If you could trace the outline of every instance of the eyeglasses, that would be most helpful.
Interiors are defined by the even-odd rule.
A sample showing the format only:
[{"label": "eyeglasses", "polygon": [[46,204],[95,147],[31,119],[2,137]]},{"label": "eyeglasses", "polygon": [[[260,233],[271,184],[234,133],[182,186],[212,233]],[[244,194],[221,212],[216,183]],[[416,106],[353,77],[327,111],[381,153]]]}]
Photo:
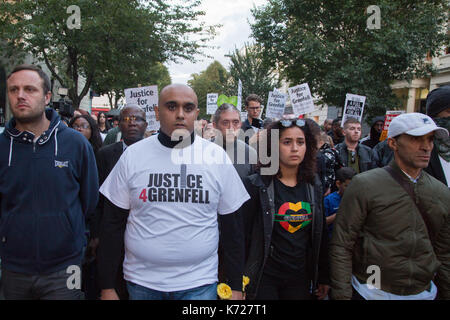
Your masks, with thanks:
[{"label": "eyeglasses", "polygon": [[258,110],[262,108],[260,107],[247,107],[247,109],[252,110]]},{"label": "eyeglasses", "polygon": [[125,117],[121,118],[121,121],[127,122],[128,123],[132,123],[130,122],[135,121],[137,123],[145,122],[146,120],[144,118],[137,116],[128,116],[130,117]]},{"label": "eyeglasses", "polygon": [[301,119],[282,119],[284,120],[280,120],[280,123],[283,127],[288,128],[294,124],[299,127],[301,127],[305,126],[305,120]]},{"label": "eyeglasses", "polygon": [[72,128],[76,130],[82,129],[87,130],[85,129],[90,129],[90,125],[88,124],[84,124],[80,125],[72,125]]}]

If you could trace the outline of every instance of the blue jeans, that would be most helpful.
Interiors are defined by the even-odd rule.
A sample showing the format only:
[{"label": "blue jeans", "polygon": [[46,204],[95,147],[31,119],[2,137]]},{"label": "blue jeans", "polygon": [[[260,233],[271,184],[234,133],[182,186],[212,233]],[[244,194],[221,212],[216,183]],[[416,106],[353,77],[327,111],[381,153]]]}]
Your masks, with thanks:
[{"label": "blue jeans", "polygon": [[217,283],[210,284],[190,289],[178,291],[170,292],[164,292],[155,290],[127,281],[127,287],[129,295],[130,300],[217,300]]}]

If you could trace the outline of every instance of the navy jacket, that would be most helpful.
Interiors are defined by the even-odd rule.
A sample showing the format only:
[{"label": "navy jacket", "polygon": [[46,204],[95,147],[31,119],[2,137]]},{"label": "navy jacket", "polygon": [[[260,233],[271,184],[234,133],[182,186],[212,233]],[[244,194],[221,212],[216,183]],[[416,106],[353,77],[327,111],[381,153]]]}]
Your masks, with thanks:
[{"label": "navy jacket", "polygon": [[51,122],[48,130],[41,135],[35,143],[33,133],[15,130],[15,120],[11,119],[5,130],[0,136],[0,252],[3,268],[10,271],[28,274],[47,274],[63,270],[69,266],[81,264],[83,247],[86,243],[85,230],[85,214],[94,210],[98,199],[98,177],[94,153],[90,144],[81,134],[61,123],[58,114],[52,109],[46,109],[46,116]]}]

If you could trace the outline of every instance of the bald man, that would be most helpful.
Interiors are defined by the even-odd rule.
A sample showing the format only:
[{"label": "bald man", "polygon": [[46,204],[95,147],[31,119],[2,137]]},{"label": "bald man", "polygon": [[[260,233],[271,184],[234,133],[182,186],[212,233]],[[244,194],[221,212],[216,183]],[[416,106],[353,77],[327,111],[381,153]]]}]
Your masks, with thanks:
[{"label": "bald man", "polygon": [[127,148],[99,191],[107,198],[106,204],[114,214],[104,215],[100,234],[99,263],[103,299],[117,299],[113,281],[121,261],[117,253],[121,238],[125,240],[125,259],[122,264],[130,300],[212,300],[217,298],[217,288],[219,229],[220,224],[220,240],[224,250],[224,265],[226,280],[232,290],[233,298],[242,299],[242,281],[244,262],[244,244],[241,218],[236,212],[249,197],[229,158],[221,147],[194,134],[194,124],[199,112],[197,97],[194,91],[188,86],[176,84],[165,87],[160,93],[159,104],[155,109],[156,117],[160,122],[160,132]]}]

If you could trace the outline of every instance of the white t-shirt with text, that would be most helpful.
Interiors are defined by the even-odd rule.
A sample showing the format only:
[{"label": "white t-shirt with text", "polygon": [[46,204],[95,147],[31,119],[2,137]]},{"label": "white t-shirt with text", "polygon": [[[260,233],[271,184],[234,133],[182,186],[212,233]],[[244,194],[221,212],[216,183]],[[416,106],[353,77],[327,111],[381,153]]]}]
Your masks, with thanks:
[{"label": "white t-shirt with text", "polygon": [[169,292],[184,290],[217,282],[218,257],[217,253],[219,233],[217,219],[217,214],[229,214],[237,211],[249,196],[229,158],[221,147],[197,136],[193,144],[182,149],[173,149],[163,146],[155,135],[140,141],[128,147],[101,187],[100,192],[114,204],[119,207],[130,211],[125,232],[125,259],[123,264],[124,278],[129,281],[158,291]]}]

